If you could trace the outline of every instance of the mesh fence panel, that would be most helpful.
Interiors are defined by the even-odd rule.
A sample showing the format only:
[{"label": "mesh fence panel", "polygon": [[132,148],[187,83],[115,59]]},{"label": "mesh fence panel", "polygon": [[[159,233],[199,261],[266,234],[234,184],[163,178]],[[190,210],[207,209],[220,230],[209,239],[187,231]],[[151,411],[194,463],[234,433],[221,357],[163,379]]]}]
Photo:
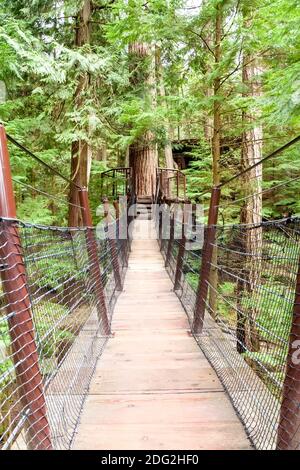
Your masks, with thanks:
[{"label": "mesh fence panel", "polygon": [[[287,219],[282,221],[267,222],[257,225],[246,225],[218,226],[216,232],[216,240],[213,244],[214,254],[210,265],[212,274],[208,282],[209,288],[203,332],[199,335],[195,335],[196,340],[219,376],[255,448],[260,449],[274,449],[276,445],[287,360],[289,341],[295,297],[295,293],[300,251],[300,219]],[[193,324],[199,275],[202,259],[202,250],[185,250],[181,264],[180,282],[176,291],[187,313],[192,328]],[[173,248],[168,250],[168,242],[164,239],[160,244],[169,274],[173,282],[178,262],[179,244],[184,243],[181,239],[171,242]],[[299,416],[292,422],[282,422],[287,438],[292,438],[292,448],[300,448]],[[299,413],[299,400],[297,396],[288,403],[290,415]],[[290,381],[290,391],[298,385],[293,375]]]},{"label": "mesh fence panel", "polygon": [[[2,221],[0,229],[0,259],[1,269],[0,318],[0,442],[1,448],[49,448],[43,412],[45,406],[50,429],[51,446],[56,449],[66,449],[70,447],[78,419],[96,362],[108,338],[103,319],[103,309],[99,299],[103,293],[97,275],[100,268],[109,325],[118,292],[115,281],[114,261],[118,261],[120,275],[123,280],[126,267],[127,241],[115,241],[116,249],[114,257],[106,230],[102,230],[103,239],[97,239],[95,229],[66,229],[37,226],[10,221]],[[90,252],[96,239],[96,263],[91,259]],[[34,391],[26,392],[26,384],[31,387],[34,381]],[[23,317],[29,314],[33,320]],[[36,404],[34,415],[32,403]],[[33,353],[36,344],[37,356]],[[45,399],[43,403],[43,390]]]}]

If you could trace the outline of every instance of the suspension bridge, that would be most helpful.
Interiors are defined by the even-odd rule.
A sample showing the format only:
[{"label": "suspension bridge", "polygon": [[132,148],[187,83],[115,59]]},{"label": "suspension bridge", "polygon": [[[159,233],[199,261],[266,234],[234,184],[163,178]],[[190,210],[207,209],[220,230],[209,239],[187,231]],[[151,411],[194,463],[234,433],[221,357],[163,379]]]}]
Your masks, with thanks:
[{"label": "suspension bridge", "polygon": [[[8,142],[69,183],[74,184],[6,133],[0,126],[0,249],[1,267],[0,318],[0,448],[5,449],[235,449],[300,449],[300,368],[297,351],[300,329],[299,218],[290,217],[275,221],[265,220],[257,224],[218,224],[218,215],[222,209],[222,185],[212,188],[206,225],[196,217],[193,205],[186,198],[185,175],[177,169],[157,169],[156,193],[151,195],[134,195],[131,168],[117,168],[102,174],[104,220],[99,226],[93,227],[87,189],[78,187],[83,227],[51,227],[17,220],[10,163]],[[299,138],[265,158],[274,158],[298,142]],[[108,203],[109,198],[114,201],[114,218]],[[239,174],[225,184],[236,184]],[[120,195],[127,202],[123,205],[117,202]]]}]

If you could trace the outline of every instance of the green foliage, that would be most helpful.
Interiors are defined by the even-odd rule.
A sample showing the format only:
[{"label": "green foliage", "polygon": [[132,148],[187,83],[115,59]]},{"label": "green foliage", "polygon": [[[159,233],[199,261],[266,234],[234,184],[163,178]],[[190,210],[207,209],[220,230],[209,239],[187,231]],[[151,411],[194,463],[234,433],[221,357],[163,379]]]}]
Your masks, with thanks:
[{"label": "green foliage", "polygon": [[208,203],[210,194],[209,191],[204,198],[198,196],[205,191],[210,189],[212,184],[211,163],[211,151],[207,143],[206,144],[203,140],[198,147],[195,147],[193,151],[188,153],[192,158],[190,168],[185,171],[187,178],[187,196],[193,200],[198,202],[202,201]]},{"label": "green foliage", "polygon": [[[44,301],[34,306],[33,311],[33,318],[37,342],[38,351],[42,360],[54,358],[58,351],[59,344],[63,341],[73,342],[75,337],[73,333],[65,328],[67,313],[68,315],[68,309],[62,305],[56,303],[56,302]],[[0,331],[0,345],[3,350],[6,349],[7,358],[0,366],[0,375],[11,369],[13,370],[13,363],[11,357],[11,351],[10,346],[11,342],[8,325],[9,324],[1,322]],[[7,377],[7,383],[11,383],[11,377],[14,372]]]},{"label": "green foliage", "polygon": [[46,197],[38,196],[35,198],[26,197],[19,205],[18,211],[18,215],[21,220],[29,220],[33,223],[38,223],[46,225],[54,225],[54,221],[56,217],[54,216],[49,208],[49,201]]},{"label": "green foliage", "polygon": [[[67,256],[62,259],[56,258],[54,264],[52,258],[50,257],[35,261],[33,267],[33,271],[32,276],[35,276],[37,285],[41,288],[54,289],[54,290],[62,288],[58,287],[61,283],[63,279],[67,279],[76,274],[78,279],[81,275],[77,273],[77,269],[74,265],[74,262],[72,257],[67,258]],[[57,250],[57,247],[53,248]]]},{"label": "green foliage", "polygon": [[199,279],[199,275],[196,274],[191,272],[188,272],[186,275],[186,279],[191,288],[196,292],[198,285]]},{"label": "green foliage", "polygon": [[[2,0],[0,8],[0,78],[7,90],[7,100],[0,103],[0,121],[4,123],[7,131],[66,177],[70,177],[71,149],[76,142],[87,142],[92,160],[89,185],[91,207],[94,215],[100,203],[101,173],[111,167],[124,165],[127,147],[149,133],[162,156],[166,144],[171,140],[196,140],[197,144],[190,153],[191,163],[185,172],[188,179],[187,194],[192,201],[208,207],[212,182],[212,139],[208,135],[214,128],[213,116],[217,106],[221,107],[221,140],[220,177],[223,182],[241,170],[241,135],[260,125],[263,130],[262,151],[266,155],[299,133],[300,127],[300,27],[299,0],[207,0],[196,3],[179,0],[137,0],[93,1],[90,42],[80,47],[74,44],[83,0],[67,0],[60,2],[49,0]],[[66,182],[57,177],[15,147],[10,145],[11,166],[14,177],[18,216],[22,220],[49,225],[67,225],[68,215],[67,201],[70,188]],[[283,380],[282,365],[287,352],[286,347],[272,348],[274,338],[288,339],[291,316],[291,305],[285,297],[285,280],[279,269],[275,275],[263,271],[257,326],[266,348],[259,352],[246,352],[244,358],[264,380],[268,370],[268,386],[273,393],[278,394],[277,383]],[[300,213],[300,173],[299,144],[263,164],[263,180],[252,187],[264,191],[262,215],[266,218],[279,218]],[[69,310],[50,299],[34,307],[34,318],[43,374],[53,373],[62,343],[71,345],[75,338],[72,329],[62,323]],[[28,270],[38,289],[61,293],[60,280],[74,275],[76,268],[71,260],[49,259],[35,260]],[[220,225],[239,222],[244,197],[248,190],[238,179],[223,188],[219,219]],[[236,327],[236,310],[230,304],[236,300],[236,284],[220,278],[217,315],[231,327]],[[196,291],[199,280],[199,262],[191,257],[184,267],[188,284]],[[215,27],[218,7],[222,8],[221,60],[215,61]],[[148,44],[150,54],[134,63],[129,52],[132,43]],[[243,63],[256,64],[256,76],[247,84],[243,78]],[[244,291],[240,303],[246,309],[255,309],[255,300]],[[0,326],[1,349],[10,344],[8,326]],[[13,364],[9,358],[1,365],[0,373],[9,369]],[[259,84],[257,96],[250,96],[251,86]],[[106,149],[107,160],[99,161],[100,149]],[[149,71],[153,74],[151,85],[144,78]],[[264,296],[265,288],[274,291],[274,296]],[[289,251],[284,256],[292,258],[296,254]],[[245,116],[253,116],[246,124]],[[40,193],[28,185],[51,195]]]},{"label": "green foliage", "polygon": [[[273,279],[268,283],[264,284],[261,293],[261,299],[257,321],[260,332],[261,338],[271,342],[276,342],[276,338],[281,338],[288,342],[292,315],[293,302],[287,300],[285,296],[285,290],[284,285],[278,282],[276,284]],[[273,295],[264,295],[263,289],[268,289],[272,291]]]},{"label": "green foliage", "polygon": [[[62,4],[48,0],[37,0],[29,4],[24,0],[5,0],[0,7],[0,78],[7,86],[7,101],[0,104],[0,117],[11,134],[69,177],[71,145],[80,139],[89,142],[93,158],[104,145],[108,150],[108,162],[93,162],[90,187],[93,212],[98,204],[100,169],[118,165],[119,155],[124,159],[127,146],[150,130],[161,152],[170,137],[166,131],[179,129],[181,137],[199,139],[199,145],[192,152],[192,163],[188,171],[188,194],[191,199],[207,205],[209,196],[198,197],[211,186],[211,144],[204,139],[203,127],[205,122],[211,125],[215,102],[220,103],[222,108],[222,139],[239,139],[243,130],[242,111],[256,111],[257,121],[263,125],[265,138],[264,147],[265,154],[299,130],[299,13],[296,0],[278,0],[274,2],[222,1],[210,0],[191,8],[181,0],[152,0],[146,4],[139,0],[114,2],[101,4],[101,9],[93,9],[91,43],[80,47],[74,47],[76,17],[82,6],[82,1],[68,0]],[[67,206],[41,196],[15,183],[19,217],[47,224],[65,224],[67,219]],[[66,200],[68,196],[68,189],[63,181],[55,179],[18,150],[11,147],[13,172],[16,179]],[[145,83],[134,83],[127,47],[135,41],[149,44],[153,54],[159,49],[162,67],[160,78],[165,90],[164,98],[159,93],[158,74],[152,89]],[[283,213],[300,213],[300,207],[294,196],[299,189],[299,182],[295,182],[289,189],[283,189],[273,197],[271,193],[264,198],[264,215],[268,217],[281,217]],[[260,98],[247,97],[247,88],[241,81],[242,54],[252,54],[260,62],[262,72],[260,76],[264,92]],[[291,172],[300,171],[296,150],[287,165],[285,157],[272,173],[271,164],[264,167],[264,189],[269,188]],[[223,180],[235,173],[239,166],[240,148],[223,150],[221,158],[221,176]],[[214,28],[218,2],[222,6],[224,27],[221,45],[221,61],[216,65],[213,55]],[[83,73],[89,75],[89,86],[83,90],[78,104],[74,103],[75,93]],[[223,190],[223,198],[227,202],[239,197],[241,192],[237,187]],[[222,214],[227,223],[239,218],[239,208],[228,208]],[[140,73],[153,66],[149,57],[139,63]],[[215,97],[212,92],[214,78],[220,78],[221,84]],[[243,11],[254,11],[249,25],[244,20]],[[148,98],[156,91],[155,106]]]}]

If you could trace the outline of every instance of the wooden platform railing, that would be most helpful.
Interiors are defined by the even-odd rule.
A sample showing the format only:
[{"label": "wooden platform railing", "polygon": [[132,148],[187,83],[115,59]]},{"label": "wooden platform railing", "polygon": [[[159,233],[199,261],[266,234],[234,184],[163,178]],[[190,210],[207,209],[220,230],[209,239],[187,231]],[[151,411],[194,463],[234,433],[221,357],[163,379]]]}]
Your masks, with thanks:
[{"label": "wooden platform railing", "polygon": [[[182,201],[186,200],[186,176],[181,170],[164,168],[158,168],[156,174],[156,189],[160,194],[160,198],[171,202],[174,201]],[[121,196],[136,196],[132,194],[133,187],[132,182],[132,168],[126,167],[120,167],[118,168],[113,168],[102,173],[101,174],[101,193],[102,197],[106,197],[116,199]]]},{"label": "wooden platform railing", "polygon": [[181,170],[175,169],[161,168],[157,168],[157,183],[159,186],[160,191],[162,200],[166,200],[171,202],[180,201],[185,201],[186,197],[186,176]]},{"label": "wooden platform railing", "polygon": [[101,196],[111,198],[116,200],[121,196],[130,195],[132,192],[132,168],[126,167],[116,167],[118,168],[113,168],[101,173]]}]

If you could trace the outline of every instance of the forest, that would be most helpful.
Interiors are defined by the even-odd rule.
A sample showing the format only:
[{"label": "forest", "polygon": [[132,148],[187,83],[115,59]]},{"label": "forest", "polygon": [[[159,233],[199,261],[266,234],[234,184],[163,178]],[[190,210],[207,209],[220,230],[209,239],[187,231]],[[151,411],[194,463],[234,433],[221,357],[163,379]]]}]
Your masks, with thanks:
[{"label": "forest", "polygon": [[[149,140],[161,167],[177,167],[172,154],[184,151],[187,158],[188,195],[193,201],[200,202],[199,194],[248,166],[292,139],[299,131],[299,4],[297,0],[256,0],[156,1],[90,1],[2,0],[0,5],[1,23],[0,35],[1,61],[0,69],[1,91],[0,118],[15,139],[78,183],[89,187],[94,211],[99,203],[99,176],[102,171],[115,166],[128,166],[136,142]],[[46,173],[34,161],[25,158],[21,151],[11,148],[19,219],[54,225],[78,225],[80,214],[53,197],[72,200],[77,198],[67,186],[54,176]],[[265,190],[297,176],[299,169],[298,148],[296,144],[278,160],[267,163],[262,174],[260,165],[247,179],[257,176],[255,184]],[[299,179],[278,191],[267,191],[263,206],[259,199],[248,204],[258,205],[255,217],[278,218],[299,213],[299,203],[294,196],[299,190]],[[241,197],[241,185],[231,185],[222,195],[229,203]],[[227,208],[226,221],[239,220],[240,204]],[[52,200],[31,188],[42,189],[53,196]],[[187,151],[183,148],[188,140],[193,143]],[[249,221],[254,215],[241,214]]]},{"label": "forest", "polygon": [[[178,174],[186,184],[185,199],[161,200],[171,206],[175,200],[203,205],[205,219],[194,220],[195,226],[208,222],[212,188],[221,190],[214,233],[209,243],[206,227],[204,248],[187,250],[184,237],[169,241],[158,234],[160,250],[175,291],[188,315],[192,332],[203,287],[203,276],[207,274],[203,313],[216,323],[224,336],[219,349],[227,347],[248,381],[258,377],[264,388],[264,400],[277,406],[282,397],[286,375],[299,255],[300,175],[300,0],[0,0],[0,121],[7,133],[17,212],[33,309],[41,372],[44,381],[49,385],[94,311],[90,305],[98,297],[91,282],[89,239],[78,229],[88,225],[83,218],[78,187],[88,188],[93,224],[106,223],[105,203],[112,202],[118,194],[103,191],[101,175],[117,167],[132,172],[134,194],[155,197],[158,175]],[[12,358],[10,325],[7,315],[6,294],[2,285],[0,293],[0,346],[5,352],[1,368],[6,390],[0,392],[4,410],[0,416],[0,446],[8,446],[14,429],[11,407],[18,387]],[[95,248],[98,280],[107,297],[109,316],[117,290],[121,291],[130,249],[118,240],[115,247],[104,238]],[[239,409],[234,394],[232,400],[244,422],[251,421],[258,409],[247,411],[244,402]],[[257,448],[275,447],[274,431],[270,431],[270,437],[259,433]],[[220,378],[228,390],[233,383],[229,375]],[[200,345],[208,357],[211,352],[204,340]],[[226,365],[218,374],[227,373]]]}]

